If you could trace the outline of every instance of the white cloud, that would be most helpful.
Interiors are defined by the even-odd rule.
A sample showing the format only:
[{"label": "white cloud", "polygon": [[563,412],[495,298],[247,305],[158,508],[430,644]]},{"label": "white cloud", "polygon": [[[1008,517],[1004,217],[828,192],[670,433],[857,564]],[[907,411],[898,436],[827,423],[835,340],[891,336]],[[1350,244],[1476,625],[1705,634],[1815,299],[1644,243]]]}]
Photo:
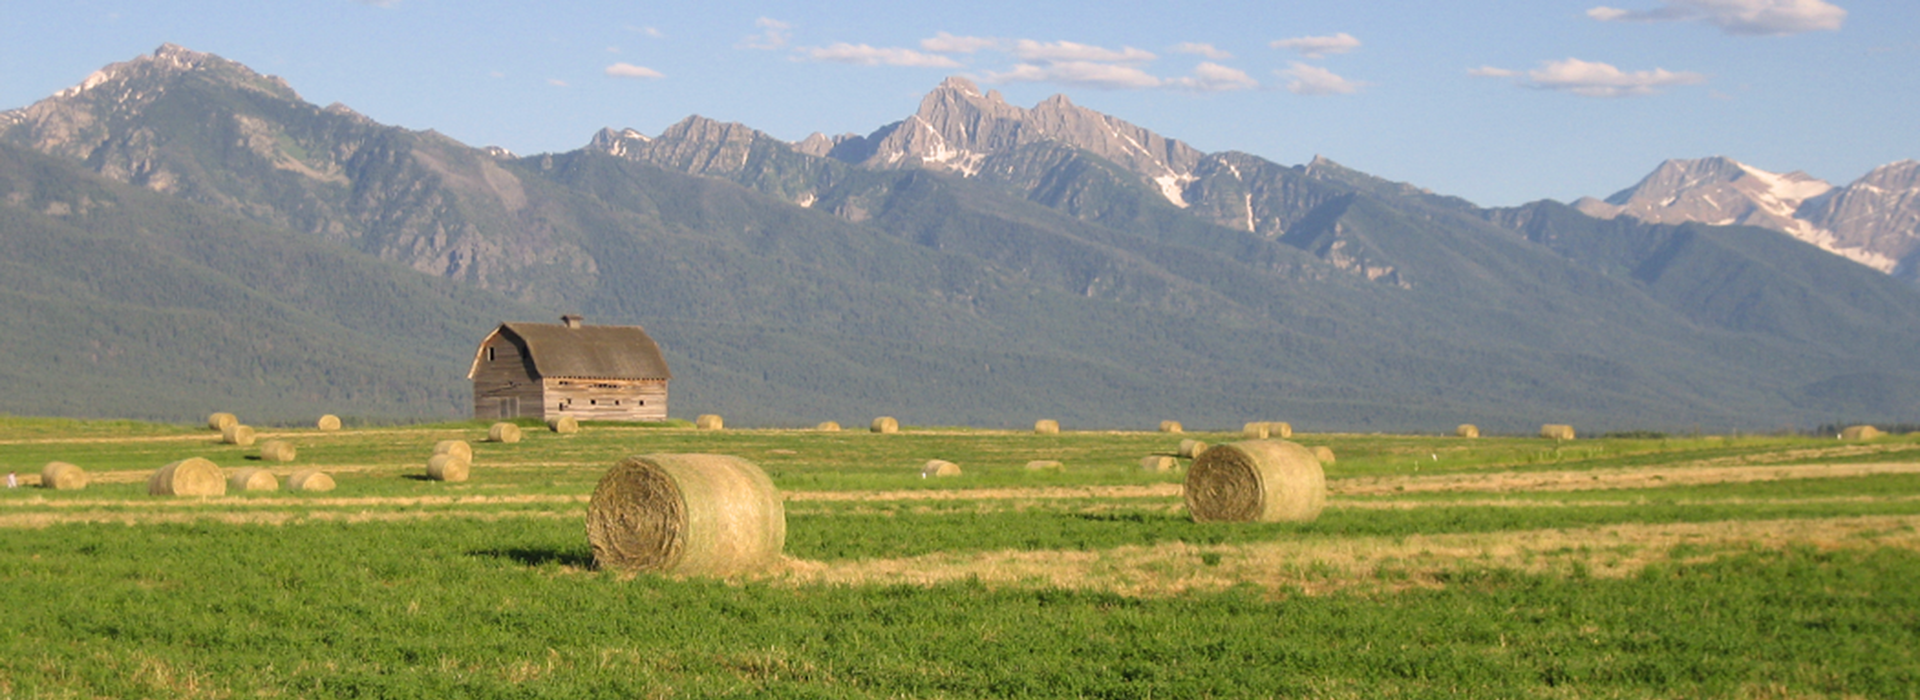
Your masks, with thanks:
[{"label": "white cloud", "polygon": [[984,79],[988,82],[1048,82],[1104,89],[1135,89],[1159,87],[1163,84],[1162,80],[1134,67],[1087,61],[1062,61],[1042,65],[1023,63],[1004,73],[988,73]]},{"label": "white cloud", "polygon": [[901,48],[878,48],[863,44],[837,43],[824,48],[808,48],[799,50],[801,55],[809,60],[866,65],[884,65],[895,66],[957,68],[963,65],[944,56]]},{"label": "white cloud", "polygon": [[1718,27],[1728,34],[1741,35],[1785,35],[1816,31],[1840,29],[1847,15],[1847,10],[1824,0],[1667,0],[1653,9],[1636,11],[1603,6],[1593,7],[1586,12],[1589,17],[1601,21],[1655,22],[1670,21],[1701,21]]},{"label": "white cloud", "polygon": [[1208,43],[1184,42],[1174,46],[1171,50],[1178,53],[1199,55],[1212,60],[1224,60],[1232,57],[1230,53],[1219,49]]},{"label": "white cloud", "polygon": [[1195,69],[1192,76],[1165,80],[1165,84],[1170,87],[1205,92],[1218,92],[1250,89],[1258,87],[1258,82],[1243,71],[1211,62],[1202,62]]},{"label": "white cloud", "polygon": [[1521,74],[1517,71],[1489,66],[1482,66],[1482,67],[1471,69],[1467,72],[1470,76],[1481,77],[1513,77]]},{"label": "white cloud", "polygon": [[1307,36],[1273,41],[1269,45],[1273,48],[1294,50],[1309,58],[1322,58],[1326,55],[1345,53],[1359,47],[1362,42],[1347,33],[1342,32],[1331,36]]},{"label": "white cloud", "polygon": [[619,62],[608,66],[604,70],[605,75],[613,77],[649,79],[657,79],[665,76],[656,70],[623,62]]},{"label": "white cloud", "polygon": [[785,47],[789,40],[791,27],[788,23],[766,17],[761,17],[756,20],[755,25],[762,32],[745,38],[737,47],[742,48],[768,50],[773,50]]},{"label": "white cloud", "polygon": [[1014,55],[1022,60],[1032,62],[1082,62],[1133,63],[1150,61],[1156,58],[1153,53],[1131,47],[1117,50],[1065,41],[1043,43],[1031,40],[1018,40],[1013,50]]},{"label": "white cloud", "polygon": [[642,27],[629,25],[623,28],[628,31],[642,34],[651,38],[664,38],[663,32],[655,27],[651,26],[646,26]]},{"label": "white cloud", "polygon": [[[1702,84],[1707,78],[1699,73],[1670,71],[1658,68],[1648,71],[1626,72],[1606,63],[1592,62],[1569,58],[1562,61],[1544,61],[1540,67],[1526,72],[1521,85],[1539,89],[1568,92],[1589,97],[1626,97],[1652,94],[1665,87]],[[1516,72],[1499,69],[1477,69],[1483,71],[1473,74],[1495,77],[1515,76]]]},{"label": "white cloud", "polygon": [[550,85],[558,87],[569,87],[568,83],[560,79],[548,78],[545,82]]},{"label": "white cloud", "polygon": [[1002,43],[999,39],[982,37],[958,36],[942,31],[931,38],[923,39],[919,42],[922,49],[930,52],[943,53],[972,53],[985,49],[999,48]]},{"label": "white cloud", "polygon": [[1299,62],[1292,62],[1288,70],[1274,72],[1278,75],[1291,79],[1286,87],[1290,92],[1303,95],[1322,95],[1349,94],[1358,92],[1366,83],[1350,80],[1323,68]]}]

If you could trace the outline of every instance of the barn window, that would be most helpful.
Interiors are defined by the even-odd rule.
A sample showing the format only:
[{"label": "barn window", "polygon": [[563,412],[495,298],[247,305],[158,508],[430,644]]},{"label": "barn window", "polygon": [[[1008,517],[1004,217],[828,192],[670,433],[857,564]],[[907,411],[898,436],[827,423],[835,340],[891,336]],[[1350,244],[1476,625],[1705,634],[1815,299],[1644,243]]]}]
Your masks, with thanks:
[{"label": "barn window", "polygon": [[495,360],[495,347],[490,346],[486,348],[486,357],[487,361],[491,362]]},{"label": "barn window", "polygon": [[597,400],[595,399],[590,399],[590,405],[597,405]]}]

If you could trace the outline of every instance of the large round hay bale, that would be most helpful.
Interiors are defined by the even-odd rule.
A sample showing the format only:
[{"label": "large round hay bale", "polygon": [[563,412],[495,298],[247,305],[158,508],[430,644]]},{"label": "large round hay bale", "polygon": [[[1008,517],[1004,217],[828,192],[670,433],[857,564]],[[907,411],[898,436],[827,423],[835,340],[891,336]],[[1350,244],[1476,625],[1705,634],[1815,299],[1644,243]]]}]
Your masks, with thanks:
[{"label": "large round hay bale", "polygon": [[1540,437],[1548,439],[1559,440],[1575,440],[1575,434],[1574,428],[1570,425],[1564,424],[1543,424],[1540,430]]},{"label": "large round hay bale", "polygon": [[838,423],[834,421],[825,421],[818,424],[815,429],[824,432],[838,432],[842,430],[842,426]]},{"label": "large round hay bale", "polygon": [[1025,463],[1025,469],[1030,472],[1064,472],[1065,468],[1062,462],[1054,460],[1034,460]]},{"label": "large round hay bale", "polygon": [[1480,438],[1480,432],[1476,425],[1470,424],[1460,424],[1455,431],[1455,436],[1463,438]]},{"label": "large round hay bale", "polygon": [[233,424],[222,429],[222,443],[245,447],[253,445],[256,439],[256,434],[252,427],[240,424]]},{"label": "large round hay bale", "polygon": [[507,422],[500,422],[490,425],[487,441],[495,443],[517,443],[523,438],[522,431],[518,425]]},{"label": "large round hay bale", "polygon": [[466,441],[453,439],[437,441],[433,449],[433,455],[451,455],[470,463],[473,457],[472,447]]},{"label": "large round hay bale", "polygon": [[91,480],[84,470],[74,464],[57,461],[53,461],[46,464],[42,469],[40,486],[45,489],[62,490],[78,490],[86,488]]},{"label": "large round hay bale", "polygon": [[1310,449],[1312,453],[1315,457],[1323,466],[1336,463],[1336,455],[1328,446],[1316,446]]},{"label": "large round hay bale", "polygon": [[271,491],[278,490],[279,483],[276,477],[267,469],[249,467],[235,470],[228,478],[228,491]]},{"label": "large round hay bale", "polygon": [[1196,439],[1183,439],[1179,444],[1177,451],[1178,456],[1182,458],[1191,459],[1196,458],[1208,448],[1207,443]]},{"label": "large round hay bale", "polygon": [[1243,436],[1248,439],[1267,439],[1270,435],[1270,424],[1266,422],[1249,422],[1244,424],[1243,429]]},{"label": "large round hay bale", "polygon": [[1141,459],[1140,466],[1142,471],[1161,473],[1171,472],[1177,468],[1178,462],[1174,457],[1166,455],[1149,455]]},{"label": "large round hay bale", "polygon": [[952,477],[961,475],[962,471],[959,465],[949,461],[934,459],[926,462],[921,471],[921,478],[934,477]]},{"label": "large round hay bale", "polygon": [[578,433],[580,429],[577,419],[571,416],[561,416],[559,417],[551,418],[547,420],[547,425],[552,432],[562,434],[569,434]]},{"label": "large round hay bale", "polygon": [[1324,506],[1326,495],[1324,471],[1311,452],[1296,443],[1277,440],[1259,440],[1216,445],[1194,461],[1185,479],[1184,489],[1186,505],[1196,522],[1247,522],[1310,521],[1316,518]]},{"label": "large round hay bale", "polygon": [[220,468],[212,462],[203,458],[194,457],[173,462],[162,467],[150,476],[147,486],[149,495],[204,496],[218,496],[226,494],[227,482]]},{"label": "large round hay bale", "polygon": [[1034,433],[1039,434],[1048,435],[1060,433],[1060,426],[1057,420],[1049,419],[1037,420],[1034,426]]},{"label": "large round hay bale", "polygon": [[1159,423],[1158,431],[1165,433],[1183,433],[1183,427],[1179,421],[1171,420],[1164,420]]},{"label": "large round hay bale", "polygon": [[734,456],[693,454],[636,455],[619,461],[600,481],[590,499],[587,517],[587,534],[597,567],[692,575],[725,575],[754,571],[778,562],[784,547],[786,526],[782,497],[765,473],[752,463]]},{"label": "large round hay bale", "polygon": [[317,430],[330,432],[340,430],[342,426],[341,420],[337,415],[327,414],[322,416],[317,420],[316,424]]},{"label": "large round hay bale", "polygon": [[1841,434],[1842,439],[1849,440],[1867,440],[1876,438],[1881,436],[1882,432],[1872,425],[1856,425],[1844,428]]},{"label": "large round hay bale", "polygon": [[724,421],[723,417],[717,414],[702,414],[697,417],[696,422],[696,428],[700,430],[720,430],[724,429]]},{"label": "large round hay bale", "polygon": [[316,469],[309,469],[296,472],[288,477],[287,487],[290,491],[313,492],[321,492],[332,491],[337,486],[331,476]]},{"label": "large round hay bale", "polygon": [[207,422],[209,429],[217,431],[224,431],[227,427],[238,423],[237,417],[233,413],[217,412],[209,415]]},{"label": "large round hay bale", "polygon": [[428,460],[426,473],[429,479],[444,482],[463,482],[468,480],[470,472],[470,462],[456,455],[446,454],[436,454]]},{"label": "large round hay bale", "polygon": [[286,462],[295,460],[298,451],[291,443],[281,440],[268,440],[260,444],[260,458],[265,461]]},{"label": "large round hay bale", "polygon": [[1266,423],[1269,433],[1268,437],[1272,439],[1284,439],[1292,437],[1294,431],[1290,423],[1274,421]]},{"label": "large round hay bale", "polygon": [[871,423],[870,428],[871,432],[884,434],[897,433],[899,429],[899,423],[895,418],[887,416],[876,417]]}]

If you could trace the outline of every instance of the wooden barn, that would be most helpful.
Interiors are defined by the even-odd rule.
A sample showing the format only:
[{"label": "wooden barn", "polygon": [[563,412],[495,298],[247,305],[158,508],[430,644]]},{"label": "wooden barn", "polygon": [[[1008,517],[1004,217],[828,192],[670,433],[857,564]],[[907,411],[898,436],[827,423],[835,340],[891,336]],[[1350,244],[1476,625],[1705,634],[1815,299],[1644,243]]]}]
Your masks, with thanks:
[{"label": "wooden barn", "polygon": [[627,421],[664,421],[667,417],[669,371],[657,344],[638,326],[585,326],[582,316],[566,315],[560,324],[502,323],[480,343],[468,377],[473,381],[474,418],[553,418],[570,415],[580,420]]}]

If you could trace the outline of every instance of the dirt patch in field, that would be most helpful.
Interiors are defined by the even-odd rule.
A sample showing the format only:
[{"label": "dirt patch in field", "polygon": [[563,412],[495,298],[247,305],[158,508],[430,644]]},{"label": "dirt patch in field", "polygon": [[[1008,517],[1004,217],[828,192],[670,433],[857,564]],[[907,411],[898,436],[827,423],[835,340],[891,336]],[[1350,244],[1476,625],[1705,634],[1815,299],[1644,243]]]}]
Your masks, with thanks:
[{"label": "dirt patch in field", "polygon": [[1865,464],[1766,466],[1670,466],[1624,469],[1605,469],[1551,472],[1511,472],[1451,474],[1424,476],[1362,477],[1328,480],[1329,493],[1335,495],[1389,495],[1397,493],[1439,492],[1489,492],[1568,491],[1655,488],[1666,486],[1697,485],[1802,479],[1855,477],[1868,475],[1920,473],[1920,463],[1875,463]]},{"label": "dirt patch in field", "polygon": [[836,562],[790,560],[767,578],[791,584],[880,585],[927,585],[973,580],[992,585],[1104,590],[1134,596],[1174,595],[1190,591],[1215,591],[1249,583],[1277,595],[1318,594],[1351,589],[1387,591],[1444,587],[1464,571],[1500,569],[1579,576],[1626,577],[1654,564],[1704,561],[1727,552],[1805,546],[1827,549],[1894,547],[1920,551],[1920,515],[1795,520],[1739,521],[1691,524],[1631,524],[1579,529],[1378,538],[1317,538],[1293,541],[1204,546],[1179,543],[1124,547],[1101,551],[1011,551]]}]

